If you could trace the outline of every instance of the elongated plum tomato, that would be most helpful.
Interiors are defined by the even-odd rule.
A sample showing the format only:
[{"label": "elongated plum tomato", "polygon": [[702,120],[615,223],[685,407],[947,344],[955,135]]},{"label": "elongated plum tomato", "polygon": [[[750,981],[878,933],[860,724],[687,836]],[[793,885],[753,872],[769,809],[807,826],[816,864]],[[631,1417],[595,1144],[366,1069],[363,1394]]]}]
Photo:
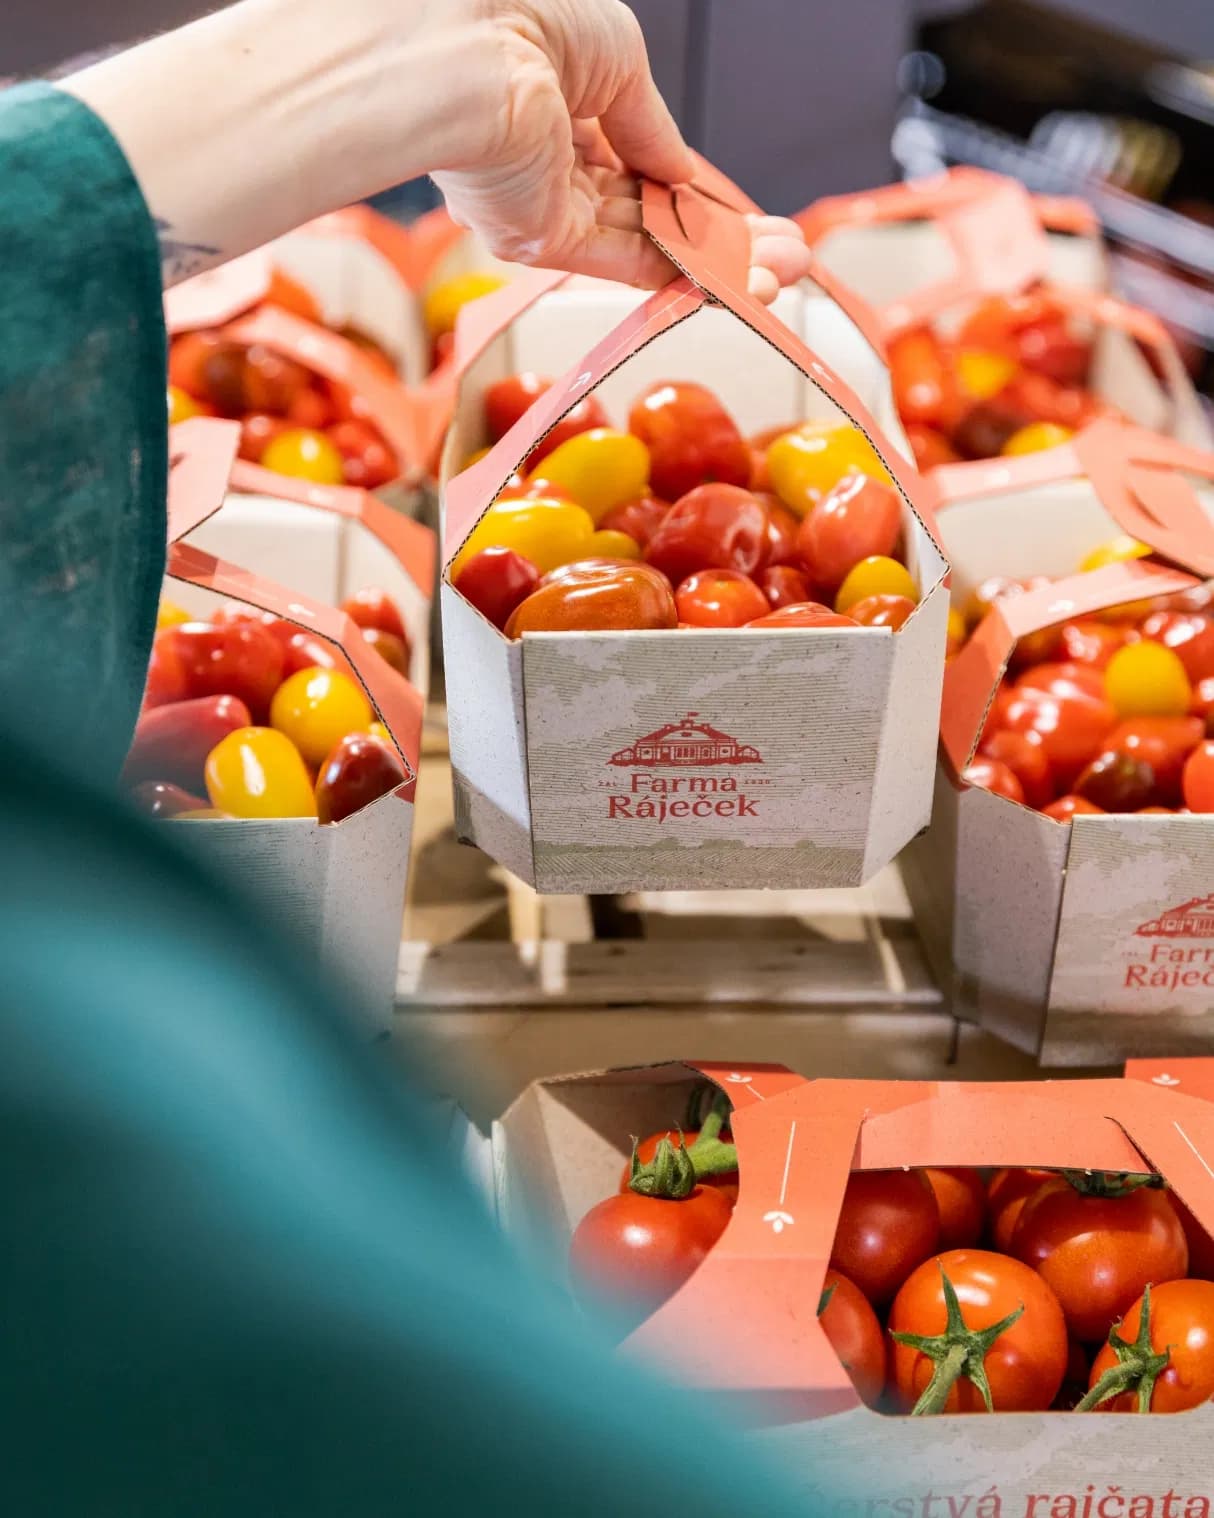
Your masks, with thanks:
[{"label": "elongated plum tomato", "polygon": [[1063,1176],[1048,1181],[1024,1204],[1011,1239],[1010,1253],[1033,1268],[1051,1287],[1060,1303],[1072,1336],[1086,1343],[1105,1339],[1114,1321],[1128,1310],[1147,1284],[1183,1278],[1188,1264],[1188,1247],[1183,1228],[1167,1193],[1145,1185],[1115,1196],[1083,1195]]},{"label": "elongated plum tomato", "polygon": [[1206,739],[1190,753],[1185,763],[1182,775],[1183,796],[1186,806],[1193,812],[1205,813],[1214,811],[1214,741]]},{"label": "elongated plum tomato", "polygon": [[203,789],[205,763],[210,750],[231,731],[252,725],[246,704],[231,695],[203,697],[156,707],[144,712],[137,723],[134,737],[122,770],[122,784],[128,788],[144,781],[167,781],[189,793]]},{"label": "elongated plum tomato", "polygon": [[385,591],[377,587],[362,588],[342,602],[341,609],[362,629],[374,628],[394,635],[407,642],[407,634],[399,607]]},{"label": "elongated plum tomato", "polygon": [[166,667],[177,670],[181,694],[171,700],[228,694],[245,703],[256,722],[266,714],[269,702],[282,677],[285,657],[277,639],[259,622],[243,621],[216,626],[206,623],[192,622],[169,627],[155,634],[154,651],[161,653]]},{"label": "elongated plum tomato", "polygon": [[719,1190],[698,1184],[689,1197],[677,1201],[644,1196],[631,1191],[611,1195],[591,1209],[577,1226],[571,1241],[569,1259],[571,1281],[578,1300],[588,1308],[606,1308],[620,1331],[630,1331],[662,1305],[696,1270],[723,1232],[732,1215],[732,1204]]},{"label": "elongated plum tomato", "polygon": [[939,1214],[932,1188],[921,1171],[854,1171],[847,1184],[830,1258],[830,1266],[848,1277],[876,1307],[889,1302],[910,1272],[937,1249],[940,1229]]},{"label": "elongated plum tomato", "polygon": [[544,457],[542,474],[547,486],[556,485],[588,512],[595,524],[610,510],[635,499],[647,490],[651,460],[644,443],[630,433],[601,427],[582,432],[562,443]]},{"label": "elongated plum tomato", "polygon": [[[902,1285],[890,1310],[890,1333],[951,1340],[944,1283],[946,1277],[955,1290],[964,1327],[954,1341],[964,1344],[966,1333],[989,1329],[1016,1315],[983,1352],[976,1347],[973,1355],[985,1372],[995,1412],[1048,1410],[1058,1392],[1068,1363],[1069,1346],[1062,1309],[1050,1287],[1027,1266],[1004,1255],[977,1249],[959,1249],[943,1253],[919,1266]],[[915,1408],[939,1371],[939,1401],[923,1411],[969,1413],[987,1410],[981,1392],[967,1373],[973,1361],[963,1362],[950,1388],[946,1383],[947,1364],[935,1360],[920,1348],[895,1338],[890,1359],[890,1379],[904,1410]]]},{"label": "elongated plum tomato", "polygon": [[804,517],[846,476],[858,472],[887,485],[892,484],[891,477],[865,436],[857,427],[849,423],[816,422],[805,424],[775,439],[767,449],[767,466],[772,488],[782,502],[799,516]]},{"label": "elongated plum tomato", "polygon": [[710,569],[691,575],[676,589],[675,598],[679,621],[690,626],[724,628],[737,628],[768,612],[767,598],[752,579],[736,571],[725,569]]},{"label": "elongated plum tomato", "polygon": [[653,496],[644,495],[612,508],[599,519],[598,525],[599,531],[613,531],[623,533],[634,539],[643,550],[647,545],[670,508],[668,502]]},{"label": "elongated plum tomato", "polygon": [[[681,1137],[683,1142],[688,1149],[692,1148],[700,1136],[699,1129],[684,1131],[672,1129],[651,1134],[637,1144],[637,1160],[643,1165],[651,1163],[654,1159],[661,1140],[666,1139],[673,1145],[677,1145]],[[702,1178],[699,1184],[721,1190],[731,1202],[736,1202],[738,1191],[738,1171],[708,1175]],[[628,1191],[631,1172],[631,1162],[623,1165],[619,1189],[622,1193]],[[729,1131],[724,1128],[719,1136],[726,1142],[730,1141]]]},{"label": "elongated plum tomato", "polygon": [[628,420],[629,430],[648,447],[650,458],[650,479],[655,493],[673,502],[699,486],[714,482],[737,486],[748,486],[751,474],[751,448],[718,398],[704,386],[689,382],[661,382],[649,388],[633,403]]},{"label": "elongated plum tomato", "polygon": [[855,1284],[835,1270],[831,1269],[826,1272],[820,1300],[825,1302],[818,1315],[823,1331],[863,1401],[870,1406],[876,1403],[884,1388],[886,1365],[885,1345],[881,1325],[870,1303]]},{"label": "elongated plum tomato", "polygon": [[495,442],[501,439],[540,396],[550,388],[553,380],[529,371],[505,377],[487,387],[484,397],[485,421],[490,438]]},{"label": "elongated plum tomato", "polygon": [[987,1184],[987,1217],[991,1240],[998,1251],[1006,1252],[1024,1204],[1045,1182],[1054,1178],[1054,1172],[1040,1168],[1021,1167],[999,1169]]},{"label": "elongated plum tomato", "polygon": [[858,471],[843,477],[804,518],[797,537],[799,558],[813,582],[829,592],[837,590],[854,566],[862,560],[878,555],[888,557],[894,553],[901,532],[901,506],[896,491]]},{"label": "elongated plum tomato", "polygon": [[860,626],[851,617],[835,612],[819,603],[809,602],[785,605],[746,624],[747,628],[766,629],[795,628],[854,628]]},{"label": "elongated plum tomato", "polygon": [[884,627],[896,630],[905,624],[914,611],[916,603],[908,597],[888,594],[873,594],[851,605],[848,613],[853,620],[863,626]]},{"label": "elongated plum tomato", "polygon": [[1067,695],[1016,688],[1003,713],[1002,725],[1010,730],[1039,736],[1058,789],[1068,791],[1079,774],[1101,751],[1106,735],[1116,723],[1116,714],[1107,701],[1089,696],[1079,690]]},{"label": "elongated plum tomato", "polygon": [[872,555],[860,560],[847,574],[835,597],[835,611],[849,614],[854,605],[878,595],[903,597],[917,604],[918,590],[913,578],[905,566],[895,559],[881,555]]},{"label": "elongated plum tomato", "polygon": [[590,560],[565,566],[544,577],[535,591],[518,605],[506,625],[506,636],[513,639],[529,632],[618,630],[675,628],[678,619],[674,596],[666,577],[648,565],[633,561]]},{"label": "elongated plum tomato", "polygon": [[452,573],[456,578],[472,556],[486,547],[508,547],[532,562],[543,573],[585,557],[595,528],[589,514],[574,502],[553,498],[500,499],[492,505],[479,522],[453,562]]},{"label": "elongated plum tomato", "polygon": [[936,1200],[940,1227],[939,1249],[944,1250],[972,1247],[978,1243],[982,1233],[986,1215],[986,1186],[981,1172],[972,1168],[927,1168],[923,1172]]},{"label": "elongated plum tomato", "polygon": [[695,488],[675,502],[645,548],[645,559],[676,585],[698,570],[710,568],[729,568],[748,575],[763,566],[767,549],[767,513],[761,502],[750,492],[732,485],[715,483]]},{"label": "elongated plum tomato", "polygon": [[343,737],[335,746],[321,767],[315,789],[318,820],[323,823],[339,822],[406,782],[407,776],[399,755],[391,745],[365,733],[351,733]]},{"label": "elongated plum tomato", "polygon": [[596,395],[586,395],[566,413],[540,442],[525,461],[524,473],[533,473],[541,462],[551,453],[571,438],[593,429],[608,426],[608,419]]},{"label": "elongated plum tomato", "polygon": [[541,573],[530,560],[510,548],[491,547],[483,549],[466,560],[453,582],[455,589],[462,595],[496,627],[504,629],[513,611],[538,585]]},{"label": "elongated plum tomato", "polygon": [[238,729],[220,740],[207,758],[205,770],[207,793],[214,808],[235,817],[256,818],[316,817],[316,807],[312,784],[298,749],[284,734],[272,728],[250,727]]},{"label": "elongated plum tomato", "polygon": [[798,604],[804,604],[812,600],[812,589],[804,574],[799,570],[787,564],[774,564],[760,571],[754,576],[754,580],[766,598],[771,610]]},{"label": "elongated plum tomato", "polygon": [[401,675],[408,679],[411,651],[407,643],[395,635],[376,628],[364,629],[363,636],[368,645],[373,648],[388,665]]},{"label": "elongated plum tomato", "polygon": [[[1175,1413],[1214,1400],[1214,1282],[1184,1278],[1151,1286],[1147,1338],[1154,1355],[1166,1355],[1166,1363],[1159,1372],[1149,1393],[1148,1410],[1154,1413]],[[1132,1344],[1139,1336],[1145,1304],[1141,1295],[1128,1311],[1118,1330],[1122,1340]],[[1095,1389],[1103,1376],[1118,1364],[1118,1354],[1111,1344],[1106,1343],[1095,1357],[1090,1374],[1090,1386]],[[1137,1381],[1132,1388],[1098,1405],[1102,1412],[1136,1412],[1138,1408]]]},{"label": "elongated plum tomato", "polygon": [[1054,790],[1050,768],[1044,750],[1034,734],[1013,732],[1006,729],[998,729],[982,738],[979,751],[983,757],[1003,763],[1013,773],[1020,784],[1027,805],[1039,808],[1048,804],[1053,796]]},{"label": "elongated plum tomato", "polygon": [[944,423],[956,383],[935,335],[927,327],[905,331],[888,344],[890,376],[897,408],[904,422],[940,427]]},{"label": "elongated plum tomato", "polygon": [[1026,799],[1020,781],[1012,769],[1000,760],[980,755],[961,771],[961,778],[969,784],[983,789],[1012,801],[1024,804]]}]

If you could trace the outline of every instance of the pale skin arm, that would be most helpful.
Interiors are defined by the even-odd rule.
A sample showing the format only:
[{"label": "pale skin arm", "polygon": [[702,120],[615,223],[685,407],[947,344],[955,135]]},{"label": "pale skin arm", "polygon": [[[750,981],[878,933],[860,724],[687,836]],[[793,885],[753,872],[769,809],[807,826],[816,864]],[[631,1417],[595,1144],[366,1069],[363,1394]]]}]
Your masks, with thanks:
[{"label": "pale skin arm", "polygon": [[[457,220],[477,231],[497,256],[654,287],[667,281],[672,270],[641,232],[635,173],[674,183],[691,176],[691,158],[653,83],[636,19],[618,0],[241,0],[227,9],[85,69],[61,82],[105,120],[128,156],[160,232],[165,286],[280,236],[316,216],[426,173],[433,174]],[[778,218],[754,219],[751,289],[764,300],[808,271],[808,255],[795,226]]]}]

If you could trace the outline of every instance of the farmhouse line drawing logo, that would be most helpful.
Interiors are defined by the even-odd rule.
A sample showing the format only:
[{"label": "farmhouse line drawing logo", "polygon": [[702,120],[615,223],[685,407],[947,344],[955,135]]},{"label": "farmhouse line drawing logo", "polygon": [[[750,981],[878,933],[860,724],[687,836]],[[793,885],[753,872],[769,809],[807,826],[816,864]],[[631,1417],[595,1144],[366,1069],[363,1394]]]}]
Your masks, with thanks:
[{"label": "farmhouse line drawing logo", "polygon": [[1214,938],[1214,894],[1196,898],[1169,909],[1156,918],[1143,923],[1135,930],[1136,936],[1175,938]]},{"label": "farmhouse line drawing logo", "polygon": [[666,724],[613,754],[607,762],[619,767],[702,767],[712,765],[761,764],[763,760],[757,749],[696,719],[701,715],[695,711],[686,713],[679,721]]}]

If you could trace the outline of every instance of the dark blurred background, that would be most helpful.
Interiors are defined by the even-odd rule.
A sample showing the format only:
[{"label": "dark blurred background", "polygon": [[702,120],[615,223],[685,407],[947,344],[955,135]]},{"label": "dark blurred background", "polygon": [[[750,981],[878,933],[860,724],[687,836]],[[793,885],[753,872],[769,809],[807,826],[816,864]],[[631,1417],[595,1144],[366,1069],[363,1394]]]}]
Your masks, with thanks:
[{"label": "dark blurred background", "polygon": [[[631,0],[646,30],[656,75],[689,140],[772,211],[793,211],[818,196],[931,172],[955,162],[976,162],[1017,175],[1035,189],[1084,194],[1096,208],[1113,243],[1118,283],[1125,293],[1160,312],[1176,332],[1197,379],[1214,387],[1214,0],[825,0]],[[194,0],[3,0],[0,76],[44,72],[64,60],[162,29],[214,8]],[[433,196],[424,183],[383,197],[383,207],[402,216],[425,206]]]}]

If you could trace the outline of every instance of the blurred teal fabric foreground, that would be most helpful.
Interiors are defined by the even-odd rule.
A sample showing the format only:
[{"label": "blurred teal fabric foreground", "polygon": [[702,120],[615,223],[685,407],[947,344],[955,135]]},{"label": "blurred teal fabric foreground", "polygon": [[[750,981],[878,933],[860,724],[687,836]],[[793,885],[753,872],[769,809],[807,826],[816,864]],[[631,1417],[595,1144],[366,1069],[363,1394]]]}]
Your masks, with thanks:
[{"label": "blurred teal fabric foreground", "polygon": [[146,208],[114,142],[80,105],[42,88],[0,94],[0,692],[0,866],[0,1209],[0,1503],[15,1518],[172,1518],[432,1514],[629,1515],[806,1513],[690,1395],[652,1385],[598,1343],[568,1304],[522,1274],[401,1085],[335,1014],[335,993],[314,983],[233,886],[205,876],[176,849],[173,826],[143,824],[106,796],[136,710],[164,552],[164,353],[155,244]]}]

